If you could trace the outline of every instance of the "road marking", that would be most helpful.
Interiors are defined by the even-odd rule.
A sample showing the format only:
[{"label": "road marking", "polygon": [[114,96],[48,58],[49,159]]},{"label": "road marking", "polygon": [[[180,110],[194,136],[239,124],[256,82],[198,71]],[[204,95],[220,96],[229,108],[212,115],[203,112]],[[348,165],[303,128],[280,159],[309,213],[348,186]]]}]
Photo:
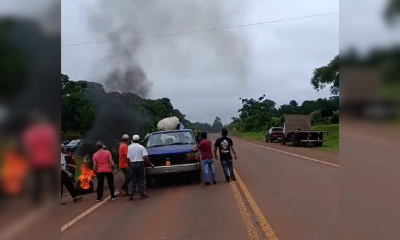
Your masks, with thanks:
[{"label": "road marking", "polygon": [[239,207],[240,211],[241,214],[247,230],[250,240],[258,240],[260,239],[258,234],[252,221],[251,221],[249,212],[248,212],[244,201],[235,183],[231,181],[230,185],[232,189],[236,200]]},{"label": "road marking", "polygon": [[234,139],[240,141],[247,143],[248,144],[249,144],[263,148],[278,152],[293,156],[300,158],[301,158],[315,162],[316,162],[327,165],[335,167],[339,167],[339,165],[315,159],[300,155],[284,151],[273,148],[260,145],[252,143],[247,141],[241,140],[237,138]]},{"label": "road marking", "polygon": [[[247,188],[242,180],[236,170],[234,170],[235,174],[237,180],[236,181],[239,186],[239,187],[247,201],[253,213],[257,219],[257,223],[260,227],[265,237],[269,240],[278,240],[278,238],[270,225],[265,217]],[[231,182],[234,184],[236,183]]]},{"label": "road marking", "polygon": [[[67,229],[80,220],[98,208],[104,204],[111,199],[111,196],[108,197],[104,199],[100,202],[96,204],[90,208],[73,219],[67,223],[62,226],[61,228],[61,232],[65,231]],[[118,194],[118,191],[116,191],[115,194]]]}]

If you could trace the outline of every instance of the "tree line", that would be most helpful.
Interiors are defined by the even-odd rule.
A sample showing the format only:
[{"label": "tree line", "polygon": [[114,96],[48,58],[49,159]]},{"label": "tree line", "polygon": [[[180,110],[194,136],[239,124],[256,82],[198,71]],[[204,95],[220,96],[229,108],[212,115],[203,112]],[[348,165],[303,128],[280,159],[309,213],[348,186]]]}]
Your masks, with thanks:
[{"label": "tree line", "polygon": [[119,139],[124,133],[133,134],[139,134],[143,136],[149,132],[156,131],[156,125],[161,119],[172,116],[180,117],[185,127],[195,129],[192,123],[179,110],[174,108],[169,98],[164,98],[153,100],[143,98],[134,93],[107,92],[100,83],[84,81],[72,81],[66,74],[61,74],[61,98],[62,120],[61,122],[62,138],[67,139],[71,139],[85,137],[93,139]]}]

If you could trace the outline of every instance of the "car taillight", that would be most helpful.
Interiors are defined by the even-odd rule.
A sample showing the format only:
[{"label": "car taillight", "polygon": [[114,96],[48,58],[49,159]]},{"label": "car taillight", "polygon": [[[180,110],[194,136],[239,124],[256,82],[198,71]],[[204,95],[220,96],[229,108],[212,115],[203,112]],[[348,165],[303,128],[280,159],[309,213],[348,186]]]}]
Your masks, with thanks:
[{"label": "car taillight", "polygon": [[186,157],[188,161],[189,160],[197,160],[197,154],[195,153],[188,153]]}]

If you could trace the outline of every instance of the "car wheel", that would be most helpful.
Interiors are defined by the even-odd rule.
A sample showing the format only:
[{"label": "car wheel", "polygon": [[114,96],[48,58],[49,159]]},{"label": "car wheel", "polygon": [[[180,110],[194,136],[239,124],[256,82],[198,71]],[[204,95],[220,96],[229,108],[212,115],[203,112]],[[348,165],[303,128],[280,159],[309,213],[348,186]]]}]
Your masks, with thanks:
[{"label": "car wheel", "polygon": [[197,172],[193,174],[193,179],[197,182],[195,183],[200,183],[202,180],[201,175],[201,171]]},{"label": "car wheel", "polygon": [[151,188],[153,185],[153,177],[147,176],[146,177],[146,186],[147,188]]}]

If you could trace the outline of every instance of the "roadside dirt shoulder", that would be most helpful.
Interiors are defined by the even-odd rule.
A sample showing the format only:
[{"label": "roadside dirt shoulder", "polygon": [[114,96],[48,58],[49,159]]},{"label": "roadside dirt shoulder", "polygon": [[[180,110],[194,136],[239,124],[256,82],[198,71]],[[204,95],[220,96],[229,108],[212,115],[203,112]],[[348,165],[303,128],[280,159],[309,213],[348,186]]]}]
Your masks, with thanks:
[{"label": "roadside dirt shoulder", "polygon": [[290,145],[282,145],[279,143],[270,143],[254,140],[250,140],[237,137],[231,137],[234,139],[239,139],[239,140],[259,145],[291,153],[323,161],[339,165],[339,152],[328,152],[322,151],[317,148],[311,147],[294,147]]}]

